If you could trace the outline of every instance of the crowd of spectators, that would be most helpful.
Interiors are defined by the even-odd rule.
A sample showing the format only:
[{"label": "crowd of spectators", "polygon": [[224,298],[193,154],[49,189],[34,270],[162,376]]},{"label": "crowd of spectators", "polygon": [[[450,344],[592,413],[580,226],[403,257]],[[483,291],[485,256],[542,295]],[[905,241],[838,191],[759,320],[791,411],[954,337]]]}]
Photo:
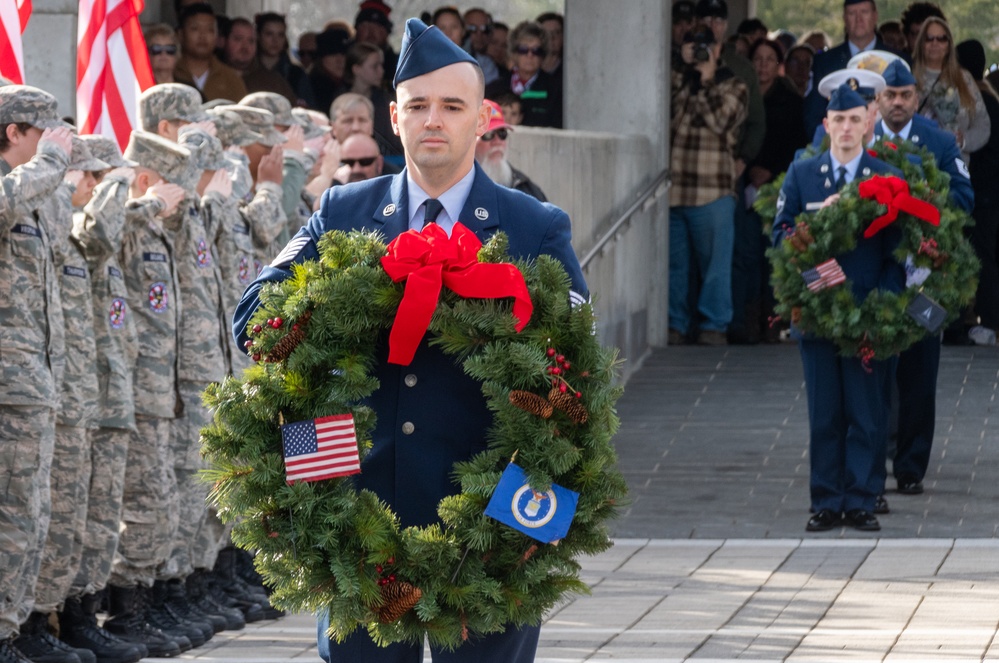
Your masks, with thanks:
[{"label": "crowd of spectators", "polygon": [[[822,77],[847,68],[852,58],[872,49],[902,57],[917,81],[918,114],[952,135],[970,172],[976,203],[973,213],[976,223],[970,237],[983,266],[975,303],[945,335],[945,342],[994,344],[999,321],[999,270],[996,266],[998,213],[994,211],[999,185],[989,174],[999,153],[991,128],[999,115],[999,95],[987,76],[984,47],[974,38],[958,43],[942,7],[932,2],[912,1],[898,17],[880,17],[875,0],[843,0],[844,42],[834,45],[826,33],[815,29],[799,36],[753,17],[730,29],[726,0],[677,0],[673,5],[671,162],[670,265],[670,342],[711,344],[777,341],[781,325],[774,325],[768,263],[763,255],[768,242],[760,233],[760,217],[751,209],[760,188],[785,172],[800,150],[825,135],[820,123],[828,100],[818,90]],[[760,98],[763,110],[754,108]]]}]

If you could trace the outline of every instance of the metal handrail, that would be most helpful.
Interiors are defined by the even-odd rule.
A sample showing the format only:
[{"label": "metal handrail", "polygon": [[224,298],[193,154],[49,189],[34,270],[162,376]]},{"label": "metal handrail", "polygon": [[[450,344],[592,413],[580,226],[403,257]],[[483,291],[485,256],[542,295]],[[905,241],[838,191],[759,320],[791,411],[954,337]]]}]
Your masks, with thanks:
[{"label": "metal handrail", "polygon": [[585,270],[587,266],[595,257],[601,253],[605,245],[612,240],[638,210],[644,205],[646,201],[654,196],[659,187],[669,181],[670,173],[669,169],[664,169],[638,197],[634,203],[618,218],[610,228],[595,244],[587,253],[580,262],[580,267]]}]

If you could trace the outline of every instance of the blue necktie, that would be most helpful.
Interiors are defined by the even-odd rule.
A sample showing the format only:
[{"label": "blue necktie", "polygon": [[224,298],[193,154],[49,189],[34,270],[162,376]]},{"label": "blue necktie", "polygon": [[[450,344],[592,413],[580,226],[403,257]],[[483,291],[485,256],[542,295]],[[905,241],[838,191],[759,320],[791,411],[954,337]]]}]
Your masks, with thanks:
[{"label": "blue necktie", "polygon": [[425,202],[425,215],[423,225],[424,228],[429,224],[434,223],[441,212],[444,209],[442,203],[436,199],[427,199]]},{"label": "blue necktie", "polygon": [[835,182],[835,187],[837,191],[841,191],[847,184],[846,179],[846,170],[845,166],[839,166],[837,169],[837,178]]}]

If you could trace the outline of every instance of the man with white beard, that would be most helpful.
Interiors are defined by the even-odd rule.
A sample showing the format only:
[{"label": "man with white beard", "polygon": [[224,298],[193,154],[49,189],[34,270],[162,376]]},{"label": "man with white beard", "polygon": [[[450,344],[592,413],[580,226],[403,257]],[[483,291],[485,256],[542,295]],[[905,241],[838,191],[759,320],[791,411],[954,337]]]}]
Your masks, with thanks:
[{"label": "man with white beard", "polygon": [[514,128],[506,123],[500,106],[487,98],[484,103],[490,107],[490,117],[488,130],[481,136],[477,138],[475,150],[475,159],[486,174],[497,184],[518,190],[531,196],[542,202],[547,202],[547,198],[540,188],[522,172],[512,167],[506,158],[507,146],[507,137]]}]

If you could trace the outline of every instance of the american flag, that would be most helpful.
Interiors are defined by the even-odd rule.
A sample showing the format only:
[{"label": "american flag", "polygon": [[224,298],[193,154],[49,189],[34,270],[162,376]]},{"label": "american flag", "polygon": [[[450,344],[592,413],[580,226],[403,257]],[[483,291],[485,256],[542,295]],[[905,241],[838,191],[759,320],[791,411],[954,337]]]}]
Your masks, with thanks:
[{"label": "american flag", "polygon": [[22,35],[32,12],[32,0],[0,0],[0,75],[17,84],[24,84],[24,68],[22,44]]},{"label": "american flag", "polygon": [[314,420],[291,423],[281,426],[287,482],[290,486],[297,481],[310,482],[360,473],[360,462],[354,420],[351,413],[318,418]]},{"label": "american flag", "polygon": [[144,7],[144,0],[80,0],[79,7],[77,57],[77,124],[81,134],[100,134],[116,140],[122,150],[127,146],[132,128],[139,128],[138,113],[138,100],[140,93],[155,83],[139,19]]},{"label": "american flag", "polygon": [[846,277],[838,262],[833,258],[816,266],[815,268],[802,272],[802,276],[806,283],[809,290],[813,292],[817,292],[827,287],[830,287],[844,282]]}]

